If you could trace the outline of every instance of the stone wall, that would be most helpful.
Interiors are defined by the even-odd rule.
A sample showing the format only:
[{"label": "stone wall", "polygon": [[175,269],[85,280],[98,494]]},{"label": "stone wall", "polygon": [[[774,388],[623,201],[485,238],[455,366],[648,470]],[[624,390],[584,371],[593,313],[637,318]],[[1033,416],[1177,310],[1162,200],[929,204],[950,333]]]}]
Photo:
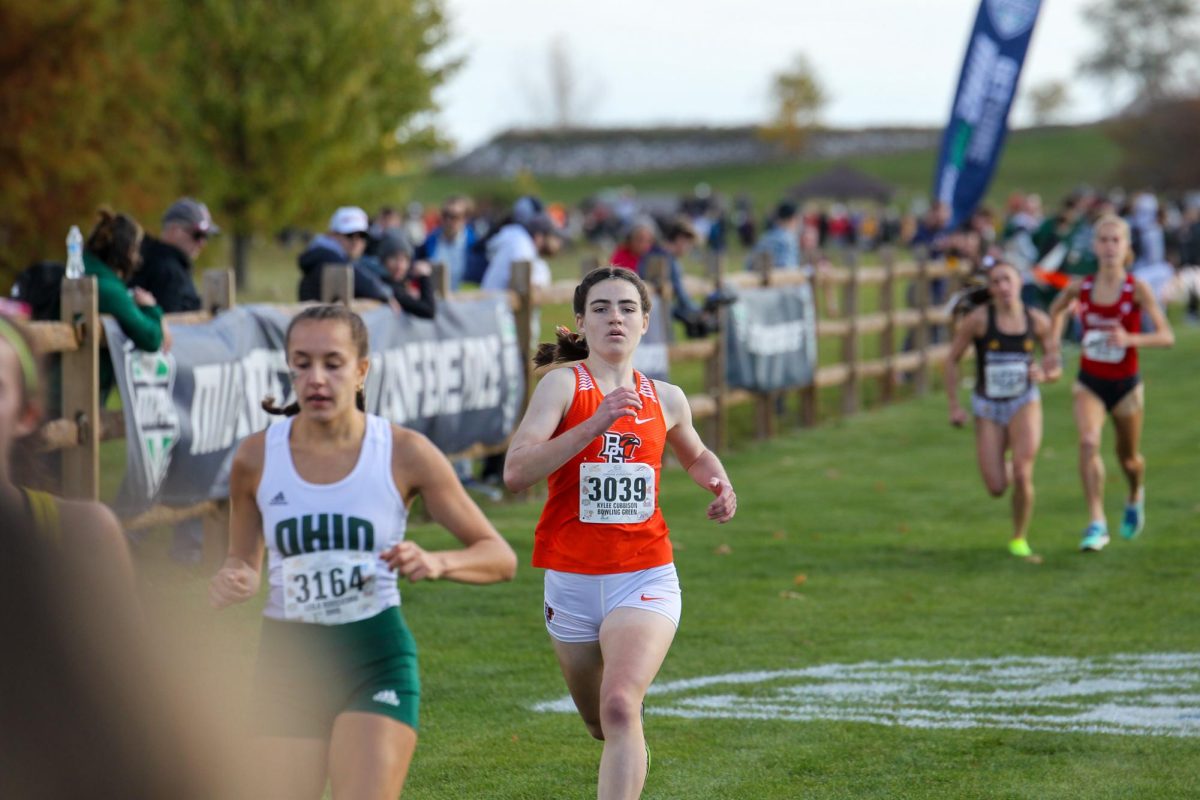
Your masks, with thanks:
[{"label": "stone wall", "polygon": [[[524,170],[540,176],[568,177],[586,175],[625,174],[638,172],[781,161],[788,157],[778,146],[762,138],[757,127],[713,128],[686,128],[531,130],[509,131],[441,167],[440,171],[450,174],[481,177],[512,177]],[[882,128],[857,130],[824,129],[810,133],[805,158],[839,158],[935,148],[940,142],[941,129]]]}]

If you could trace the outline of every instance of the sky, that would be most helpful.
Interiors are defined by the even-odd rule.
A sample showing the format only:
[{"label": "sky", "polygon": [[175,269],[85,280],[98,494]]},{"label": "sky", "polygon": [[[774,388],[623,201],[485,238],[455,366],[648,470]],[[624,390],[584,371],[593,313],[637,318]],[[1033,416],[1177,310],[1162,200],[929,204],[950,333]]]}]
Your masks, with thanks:
[{"label": "sky", "polygon": [[[562,37],[588,103],[581,122],[599,126],[671,124],[737,125],[764,122],[770,112],[769,87],[772,74],[788,66],[798,52],[808,56],[830,98],[820,118],[828,126],[865,127],[895,124],[938,126],[945,124],[966,45],[978,7],[978,0],[741,0],[735,3],[685,0],[445,0],[453,34],[446,54],[465,58],[465,64],[439,93],[441,127],[465,151],[504,129],[547,123],[545,73],[551,41]],[[1098,119],[1118,106],[1104,87],[1079,77],[1077,64],[1097,43],[1080,12],[1092,0],[1044,0],[1021,78],[1021,90],[1055,79],[1069,82],[1072,100],[1062,119],[1075,122]],[[1030,124],[1028,106],[1019,95],[1009,122],[1015,126]]]}]

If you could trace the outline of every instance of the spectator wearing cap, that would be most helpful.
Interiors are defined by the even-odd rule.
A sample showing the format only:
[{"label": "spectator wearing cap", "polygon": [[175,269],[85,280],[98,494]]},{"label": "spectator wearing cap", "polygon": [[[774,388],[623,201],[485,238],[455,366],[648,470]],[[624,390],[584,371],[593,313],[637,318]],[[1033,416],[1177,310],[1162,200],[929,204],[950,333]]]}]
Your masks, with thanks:
[{"label": "spectator wearing cap", "polygon": [[142,288],[154,296],[164,313],[195,311],[201,309],[201,300],[194,284],[193,265],[211,237],[220,232],[205,204],[189,197],[184,197],[175,201],[165,212],[161,221],[161,232],[158,238],[145,234],[141,246],[141,266],[127,283],[132,288]]},{"label": "spectator wearing cap", "polygon": [[413,261],[414,249],[402,229],[394,229],[385,233],[378,243],[374,256],[364,256],[359,262],[360,267],[368,270],[393,293],[393,308],[425,319],[432,319],[436,312],[436,300],[429,263],[423,260]]},{"label": "spectator wearing cap", "polygon": [[564,235],[544,211],[536,213],[524,223],[512,222],[503,226],[488,242],[488,265],[481,284],[482,288],[493,290],[507,290],[510,284],[512,263],[526,261],[531,263],[531,283],[536,286],[549,286],[552,280],[550,268],[544,259],[558,253]]},{"label": "spectator wearing cap", "polygon": [[643,258],[653,248],[658,237],[658,226],[651,217],[644,215],[639,215],[630,222],[621,241],[610,257],[609,265],[637,270]]},{"label": "spectator wearing cap", "polygon": [[455,195],[445,199],[440,212],[440,224],[430,232],[424,243],[416,250],[417,260],[444,264],[449,276],[450,291],[458,291],[465,274],[469,255],[476,244],[477,236],[474,226],[467,224],[471,208],[467,198]]},{"label": "spectator wearing cap", "polygon": [[392,293],[377,277],[357,263],[366,248],[369,224],[366,212],[359,207],[348,206],[337,209],[331,218],[328,231],[315,237],[297,259],[302,274],[298,294],[300,301],[319,301],[321,292],[321,272],[326,265],[350,265],[354,267],[354,297],[374,299],[387,303],[392,300]]},{"label": "spectator wearing cap", "polygon": [[778,205],[773,215],[770,227],[761,236],[747,259],[746,269],[755,269],[755,257],[761,253],[767,253],[771,259],[772,266],[776,268],[798,269],[800,265],[799,232],[802,219],[795,204],[785,201]]}]

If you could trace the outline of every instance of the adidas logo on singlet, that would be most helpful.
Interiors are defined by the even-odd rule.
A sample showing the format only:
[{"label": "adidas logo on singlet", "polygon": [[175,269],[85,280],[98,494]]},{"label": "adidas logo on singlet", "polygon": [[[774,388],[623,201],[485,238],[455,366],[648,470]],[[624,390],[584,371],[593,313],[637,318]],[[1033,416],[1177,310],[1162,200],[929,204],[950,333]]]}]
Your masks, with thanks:
[{"label": "adidas logo on singlet", "polygon": [[276,506],[286,505],[288,504],[283,492],[279,491],[269,502],[269,505]]},{"label": "adidas logo on singlet", "polygon": [[397,694],[394,690],[389,689],[377,692],[372,698],[373,701],[397,707],[401,704]]}]

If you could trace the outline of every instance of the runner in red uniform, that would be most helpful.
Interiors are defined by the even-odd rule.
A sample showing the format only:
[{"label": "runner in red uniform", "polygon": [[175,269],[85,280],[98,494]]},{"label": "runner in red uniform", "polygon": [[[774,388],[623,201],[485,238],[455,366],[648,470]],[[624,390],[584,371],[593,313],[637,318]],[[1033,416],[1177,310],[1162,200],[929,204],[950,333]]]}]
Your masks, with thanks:
[{"label": "runner in red uniform", "polygon": [[[1148,286],[1125,270],[1133,260],[1128,223],[1111,214],[1096,221],[1093,245],[1099,262],[1098,272],[1070,285],[1056,298],[1050,309],[1056,339],[1061,336],[1067,312],[1073,307],[1083,326],[1080,368],[1073,391],[1075,419],[1080,438],[1079,467],[1090,519],[1079,548],[1083,551],[1100,551],[1109,541],[1103,503],[1104,465],[1098,450],[1106,412],[1113,419],[1118,460],[1130,487],[1120,532],[1126,540],[1136,537],[1145,525],[1144,459],[1139,450],[1144,413],[1144,391],[1138,371],[1138,347],[1170,347],[1174,342],[1173,331]],[[1148,314],[1153,326],[1153,333],[1141,332],[1142,311]]]},{"label": "runner in red uniform", "polygon": [[723,524],[734,516],[737,500],[720,460],[703,445],[693,426],[686,397],[677,386],[648,378],[632,368],[634,352],[649,324],[650,298],[643,282],[630,270],[607,267],[590,272],[576,290],[573,304],[580,335],[560,329],[557,344],[543,344],[534,360],[540,366],[582,360],[572,367],[549,370],[536,389],[506,458],[505,481],[516,492],[548,478],[549,496],[535,533],[533,565],[545,569],[545,619],[566,683],[589,733],[605,742],[600,764],[598,791],[599,798],[635,798],[641,795],[648,761],[640,714],[643,697],[663,662],[678,626],[681,604],[668,530],[658,505],[662,452],[667,443],[695,482],[717,496],[707,507],[707,518]]}]

